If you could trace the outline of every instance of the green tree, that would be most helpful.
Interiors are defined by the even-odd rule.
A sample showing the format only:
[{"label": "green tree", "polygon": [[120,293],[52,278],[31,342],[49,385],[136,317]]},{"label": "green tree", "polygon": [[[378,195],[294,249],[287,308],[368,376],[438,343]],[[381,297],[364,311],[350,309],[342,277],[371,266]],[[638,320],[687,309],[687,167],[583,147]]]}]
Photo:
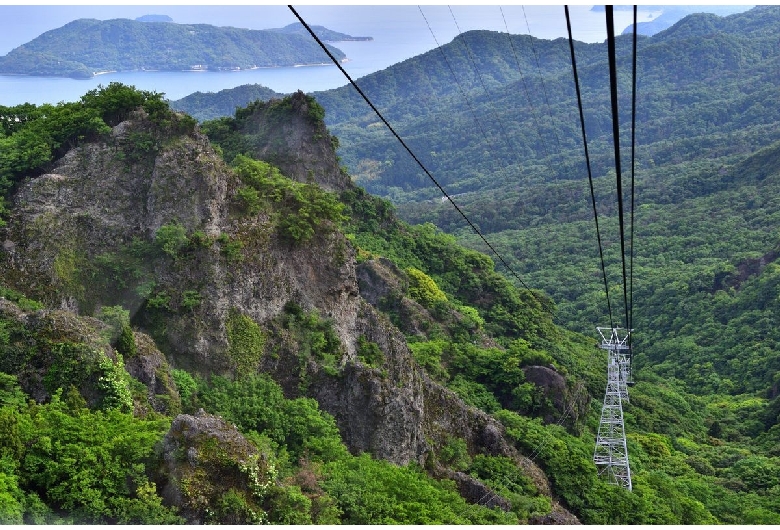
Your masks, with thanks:
[{"label": "green tree", "polygon": [[55,393],[50,404],[32,407],[30,414],[31,420],[22,436],[27,445],[19,468],[30,490],[38,494],[48,505],[71,514],[78,521],[88,523],[167,523],[180,521],[172,509],[163,507],[153,485],[149,481],[145,461],[154,454],[154,445],[160,441],[169,424],[167,419],[141,420],[115,409],[94,412],[84,409],[73,412],[61,401],[59,393]]}]

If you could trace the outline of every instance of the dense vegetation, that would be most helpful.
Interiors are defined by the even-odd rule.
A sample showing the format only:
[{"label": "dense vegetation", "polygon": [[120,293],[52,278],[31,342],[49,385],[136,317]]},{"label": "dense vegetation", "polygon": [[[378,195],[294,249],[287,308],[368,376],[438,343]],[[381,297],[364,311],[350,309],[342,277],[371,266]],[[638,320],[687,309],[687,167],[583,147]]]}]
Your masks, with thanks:
[{"label": "dense vegetation", "polygon": [[[746,484],[748,469],[755,465],[768,475],[774,473],[779,462],[777,375],[777,352],[773,339],[745,351],[735,326],[756,316],[768,323],[775,318],[771,309],[759,309],[753,297],[760,293],[763,300],[774,296],[757,285],[738,298],[744,306],[758,308],[742,319],[736,312],[737,303],[723,299],[734,314],[719,335],[725,342],[707,338],[708,349],[697,346],[695,337],[685,338],[686,321],[673,310],[679,304],[686,311],[709,312],[711,296],[698,305],[689,300],[687,277],[681,279],[680,298],[664,299],[674,289],[673,284],[658,292],[659,314],[677,323],[677,327],[652,355],[645,339],[637,347],[637,385],[631,388],[631,404],[624,408],[635,491],[631,495],[595,480],[591,461],[593,438],[604,384],[603,361],[583,342],[560,333],[550,345],[537,336],[530,346],[523,341],[505,342],[505,349],[483,348],[432,334],[429,341],[413,340],[411,346],[419,363],[436,379],[448,385],[467,402],[495,414],[507,426],[522,450],[538,456],[554,483],[556,493],[586,522],[596,524],[633,523],[656,524],[768,523],[780,521],[778,507],[772,498],[777,487],[774,482],[756,489]],[[548,427],[523,415],[542,417],[552,404],[523,378],[522,366],[551,363],[573,381],[583,381],[594,400],[579,437],[563,430],[560,416]],[[434,242],[455,241],[428,225],[409,228],[411,248],[436,248],[420,255],[440,256],[443,249]],[[382,249],[381,255],[391,255],[399,264],[418,265],[383,241],[385,231],[374,228],[356,239],[362,248]],[[452,285],[436,266],[436,258],[421,266],[449,293]],[[717,387],[720,381],[714,365],[749,387]],[[575,263],[563,272],[561,282],[570,285],[573,279],[587,282]],[[465,258],[446,258],[450,270],[467,279],[469,268],[453,265]],[[764,341],[773,332],[764,327],[749,332],[752,338]],[[552,255],[547,266],[554,269],[556,260],[571,261],[572,256]],[[594,291],[595,305],[604,302]],[[510,337],[503,328],[496,336]],[[711,334],[715,325],[705,328]],[[750,465],[740,463],[746,458]]]},{"label": "dense vegetation", "polygon": [[[90,78],[98,72],[144,70],[180,70],[201,69],[226,70],[324,63],[328,60],[326,54],[310,38],[288,31],[253,30],[197,24],[149,23],[124,19],[102,21],[91,19],[79,19],[57,29],[49,31],[0,58],[0,73]],[[339,59],[345,58],[344,53],[331,46],[330,51]]]},{"label": "dense vegetation", "polygon": [[[654,38],[640,40],[635,254],[633,274],[637,384],[626,411],[635,493],[642,496],[642,474],[649,462],[684,458],[689,466],[652,470],[654,488],[685,491],[721,522],[776,521],[777,508],[767,503],[773,485],[752,490],[743,467],[757,466],[770,477],[778,460],[780,358],[777,333],[777,256],[779,119],[777,106],[766,103],[776,81],[777,46],[770,36],[777,32],[780,10],[763,8],[722,19],[711,15],[690,17]],[[541,61],[543,88],[526,69],[524,81],[483,91],[471,67],[458,80],[468,91],[472,112],[459,94],[451,104],[440,79],[450,77],[433,51],[426,60],[408,62],[363,80],[361,86],[408,141],[460,205],[527,284],[548,293],[557,305],[556,321],[585,334],[608,321],[591,208],[577,131],[570,73],[549,71],[555,61]],[[404,162],[378,127],[363,126],[376,120],[367,113],[347,119],[339,98],[348,98],[344,89],[320,96],[341,138],[342,155],[363,185],[399,202],[399,215],[415,223],[432,222],[473,248],[487,251],[449,204],[436,201],[406,202],[434,195],[409,162]],[[597,45],[580,45],[577,50],[586,101],[586,115],[612,305],[617,320],[622,322],[621,271],[613,173],[609,172],[608,114],[603,50]],[[430,76],[405,92],[391,82],[394,74]],[[494,79],[494,67],[471,48],[483,77]],[[458,40],[441,51],[453,62],[460,58]],[[500,36],[469,34],[459,38],[485,43]],[[537,42],[537,53],[550,53],[560,42]],[[517,94],[546,95],[550,101],[525,101]],[[671,512],[703,513],[685,502]],[[425,120],[416,118],[423,101],[429,106]],[[759,504],[736,512],[734,506],[759,500]],[[625,40],[620,64],[627,66]],[[448,127],[435,121],[437,116],[447,117]],[[434,101],[432,87],[445,96]],[[497,45],[490,57],[503,57]],[[663,440],[665,449],[651,444]]]},{"label": "dense vegetation", "polygon": [[[206,124],[215,141],[228,139],[222,150],[241,176],[243,213],[270,206],[268,197],[284,198],[272,208],[285,208],[300,198],[322,205],[321,215],[340,224],[364,265],[386,257],[405,281],[377,305],[405,335],[416,360],[433,379],[500,421],[518,450],[538,463],[549,477],[555,497],[585,524],[780,524],[780,392],[777,326],[778,270],[774,262],[780,252],[773,234],[777,214],[778,153],[770,111],[728,146],[715,128],[655,151],[655,163],[639,178],[635,270],[637,382],[625,411],[634,488],[631,493],[602,483],[592,463],[593,442],[605,383],[604,360],[590,332],[606,316],[585,182],[581,178],[549,177],[544,160],[527,173],[527,185],[508,188],[492,173],[495,188],[509,190],[497,200],[483,196],[463,197],[469,213],[484,212],[479,221],[497,247],[534,290],[517,289],[495,269],[491,257],[457,245],[457,240],[432,224],[409,225],[398,220],[393,205],[354,187],[341,192],[340,202],[290,181],[267,163],[246,158],[253,139],[224,135],[229,119]],[[286,399],[278,385],[260,373],[233,380],[172,370],[179,397],[165,413],[129,414],[126,388],[136,403],[143,393],[133,381],[79,345],[62,346],[61,337],[40,337],[6,316],[0,322],[0,346],[16,354],[4,358],[0,418],[0,458],[10,463],[0,477],[0,505],[9,522],[173,522],[181,515],[162,503],[153,464],[156,447],[176,412],[202,409],[224,417],[267,457],[253,497],[227,491],[212,504],[212,522],[472,524],[518,523],[550,512],[550,502],[524,470],[504,458],[470,453],[462,439],[453,438],[436,450],[424,467],[399,467],[346,451],[333,420],[309,398]],[[333,330],[328,320],[290,304],[267,334],[235,314],[227,330],[248,350],[283,338],[335,374]],[[52,400],[37,405],[19,390],[19,360],[66,348],[85,354],[82,373],[56,363],[48,379]],[[439,465],[477,477],[510,503],[507,511],[466,504],[449,481],[430,477]],[[608,200],[607,157],[603,155],[598,181],[610,283],[619,291],[615,210]],[[479,245],[447,215],[425,202],[428,213],[403,207],[404,216],[437,223],[477,249]],[[565,378],[566,402],[528,380],[528,367],[546,367]],[[10,160],[25,160],[26,143],[15,137],[42,120],[31,105],[29,125],[4,131]],[[56,151],[53,141],[41,162],[4,173],[8,192],[25,173],[40,174]],[[63,381],[87,382],[96,377],[110,382],[89,403]],[[364,363],[381,369],[383,359],[371,342],[361,341],[358,352]],[[96,485],[95,466],[80,469],[74,450],[112,471]],[[2,296],[29,312],[41,305],[7,289]],[[158,247],[177,251],[177,230],[172,225]],[[553,69],[567,60],[562,47],[541,63]],[[101,426],[84,449],[82,421]],[[107,311],[102,318],[123,329],[121,311]],[[102,105],[102,92],[97,92],[78,109]],[[119,346],[121,333],[112,342],[123,355],[133,355],[130,345]],[[130,428],[132,447],[115,443]],[[75,143],[101,137],[62,135]],[[399,115],[425,111],[398,105]],[[78,108],[56,106],[65,118]],[[104,93],[136,94],[114,86]],[[158,101],[147,93],[138,104]],[[251,106],[236,113],[236,119],[253,111]]]}]

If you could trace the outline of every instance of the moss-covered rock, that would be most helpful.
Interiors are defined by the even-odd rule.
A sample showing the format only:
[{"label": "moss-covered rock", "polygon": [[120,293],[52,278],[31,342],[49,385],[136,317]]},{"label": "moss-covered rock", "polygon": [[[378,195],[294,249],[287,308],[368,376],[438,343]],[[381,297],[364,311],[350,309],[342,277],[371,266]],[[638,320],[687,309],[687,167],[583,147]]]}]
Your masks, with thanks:
[{"label": "moss-covered rock", "polygon": [[136,355],[124,358],[126,371],[135,379],[144,385],[147,393],[135,400],[134,407],[137,414],[142,414],[148,409],[171,416],[180,413],[182,406],[180,396],[172,375],[170,365],[149,336],[143,333],[137,332],[132,334],[136,348]]},{"label": "moss-covered rock", "polygon": [[[6,336],[0,348],[0,371],[16,375],[23,390],[38,402],[48,401],[56,390],[75,388],[91,407],[112,406],[114,398],[127,389],[126,373],[119,364],[119,357],[105,339],[106,324],[96,319],[78,316],[68,311],[54,310],[22,311],[16,304],[0,298],[0,317]],[[126,406],[126,395],[119,400]]]},{"label": "moss-covered rock", "polygon": [[189,524],[255,524],[269,521],[262,504],[268,491],[275,483],[276,471],[266,456],[258,452],[257,448],[242,436],[235,427],[227,424],[222,418],[201,411],[194,415],[180,415],[175,418],[163,441],[162,452],[163,465],[160,481],[163,486],[163,497],[166,503],[180,506],[180,513]]}]

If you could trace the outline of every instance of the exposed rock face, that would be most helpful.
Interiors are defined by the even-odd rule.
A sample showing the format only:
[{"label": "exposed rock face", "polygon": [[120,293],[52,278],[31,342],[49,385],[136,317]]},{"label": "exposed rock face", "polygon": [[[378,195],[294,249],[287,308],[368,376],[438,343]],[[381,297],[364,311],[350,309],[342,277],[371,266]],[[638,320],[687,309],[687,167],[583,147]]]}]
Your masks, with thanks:
[{"label": "exposed rock face", "polygon": [[405,292],[408,287],[401,281],[402,273],[393,262],[385,258],[381,258],[377,260],[366,261],[359,266],[357,270],[357,276],[359,284],[361,296],[370,304],[376,307],[384,300],[391,296],[397,296]]},{"label": "exposed rock face", "polygon": [[374,307],[381,310],[391,310],[399,316],[397,324],[405,334],[412,335],[425,336],[423,329],[430,329],[434,321],[427,310],[415,301],[405,296],[408,286],[408,280],[404,272],[399,269],[393,262],[384,258],[377,260],[371,260],[360,264],[357,269],[358,281],[361,296]]},{"label": "exposed rock face", "polygon": [[[354,452],[366,452],[398,464],[425,463],[427,454],[453,436],[466,440],[469,452],[512,457],[532,477],[540,492],[550,494],[546,477],[533,463],[519,456],[503,436],[503,427],[490,416],[468,406],[417,368],[402,333],[370,304],[398,289],[392,274],[361,268],[360,284],[354,250],[345,236],[330,226],[317,226],[317,237],[303,245],[283,239],[275,230],[273,213],[241,214],[237,194],[240,183],[197,130],[189,136],[172,136],[155,130],[141,111],[116,127],[108,144],[88,144],[71,151],[45,175],[24,181],[14,199],[13,212],[0,254],[0,270],[10,286],[51,306],[92,315],[102,306],[121,304],[131,311],[133,324],[151,336],[170,364],[203,374],[235,374],[265,370],[281,382],[287,394],[303,393],[317,399],[321,408],[334,416],[347,446]],[[231,348],[231,330],[239,324],[266,334],[291,302],[330,321],[342,347],[335,374],[313,359],[307,360],[301,373],[290,370],[300,362],[297,358],[274,359],[269,351],[239,358]],[[312,144],[312,139],[326,129],[308,116],[308,100],[301,93],[292,98],[294,120],[290,124],[258,112],[256,133],[268,136],[267,158],[300,181],[312,180],[330,189],[342,189],[349,180],[338,168],[329,135]],[[164,445],[169,477],[166,499],[186,507],[183,513],[189,522],[204,522],[205,507],[198,496],[181,488],[185,477],[211,470],[202,466],[200,439],[230,447],[240,464],[252,453],[248,443],[219,419],[205,415],[177,417]],[[168,367],[143,334],[135,333],[139,356],[126,362],[129,371],[148,386],[153,408],[168,406],[156,397],[167,394]],[[360,359],[360,344],[371,343],[381,352],[381,368]],[[163,227],[173,239],[160,241]],[[238,484],[243,475],[233,473],[230,480]],[[479,487],[463,479],[464,488]],[[560,386],[552,377],[550,390]],[[203,482],[204,489],[221,487]]]},{"label": "exposed rock face", "polygon": [[480,504],[492,508],[497,507],[508,512],[511,508],[511,503],[488,488],[481,482],[467,474],[460,472],[454,472],[450,477],[457,485],[459,492],[463,498],[473,504]]},{"label": "exposed rock face", "polygon": [[[85,293],[83,281],[75,275],[87,261],[129,245],[133,239],[151,240],[163,224],[177,221],[188,228],[196,227],[209,235],[218,235],[226,215],[227,171],[203,135],[179,136],[174,139],[162,136],[156,139],[143,112],[137,112],[133,118],[114,127],[111,145],[87,144],[69,152],[55,164],[50,173],[24,181],[14,200],[14,211],[7,236],[13,247],[2,256],[7,263],[4,272],[30,282],[22,289],[50,305],[89,312],[89,293]],[[121,301],[140,305],[141,299],[129,300],[132,289]]]},{"label": "exposed rock face", "polygon": [[424,374],[415,366],[410,352],[403,337],[385,318],[364,302],[359,307],[356,333],[371,342],[377,344],[384,355],[382,369],[372,368],[360,362],[348,361],[337,378],[321,374],[312,378],[310,393],[320,404],[321,408],[334,416],[341,432],[351,451],[356,452],[370,452],[376,456],[400,464],[415,462],[422,463],[428,448],[424,435],[425,408],[424,397]]},{"label": "exposed rock face", "polygon": [[[358,296],[354,268],[354,252],[341,234],[333,232],[308,245],[294,246],[276,237],[268,217],[238,218],[230,213],[238,182],[201,134],[159,139],[160,149],[130,165],[111,145],[86,145],[70,152],[46,175],[25,181],[15,198],[15,209],[8,238],[10,250],[3,253],[9,284],[49,304],[91,314],[98,306],[122,303],[134,315],[146,304],[149,293],[139,297],[139,292],[153,285],[154,293],[170,298],[162,310],[165,327],[163,348],[175,364],[197,371],[226,373],[233,370],[224,329],[229,312],[234,309],[260,323],[278,314],[291,299],[306,309],[319,308],[322,315],[332,318],[349,354],[352,350]],[[144,258],[150,266],[119,263],[112,266],[132,268],[116,280],[126,283],[125,289],[112,297],[77,274],[109,257],[131,253],[134,240],[153,246],[160,227],[173,223],[180,225],[190,235],[198,231],[210,238],[205,245],[184,247],[179,255]],[[114,129],[114,143],[120,146],[150,129],[144,115],[139,114]],[[231,260],[225,258],[225,246],[240,241],[240,255]],[[194,303],[190,306],[181,296],[188,290]],[[140,155],[130,150],[133,161]],[[154,327],[148,319],[141,324]]]},{"label": "exposed rock face", "polygon": [[169,363],[165,357],[157,348],[154,342],[148,335],[141,333],[134,334],[137,351],[136,355],[125,359],[124,367],[131,376],[147,386],[148,390],[145,403],[135,403],[136,413],[143,413],[147,402],[153,411],[171,415],[181,411],[181,400],[178,390],[172,380]]},{"label": "exposed rock face", "polygon": [[280,168],[285,175],[300,182],[313,181],[325,189],[332,191],[340,191],[352,185],[350,177],[340,169],[331,137],[318,113],[322,111],[322,107],[299,90],[289,100],[291,112],[280,115],[272,100],[267,104],[260,102],[255,104],[254,112],[244,126],[241,132],[252,136],[255,149],[252,154],[255,158],[267,161]]},{"label": "exposed rock face", "polygon": [[525,474],[532,479],[537,489],[541,494],[550,495],[551,491],[548,479],[542,470],[531,460],[519,454],[504,436],[504,427],[489,415],[477,409],[467,406],[452,392],[431,381],[424,373],[425,383],[423,387],[425,395],[425,418],[424,431],[427,439],[438,447],[445,444],[447,437],[454,437],[464,439],[471,454],[480,453],[496,456],[512,457],[518,467],[522,468]]},{"label": "exposed rock face", "polygon": [[[132,322],[149,331],[172,364],[200,373],[236,374],[239,367],[231,356],[227,328],[231,315],[244,315],[260,326],[278,316],[289,302],[329,319],[343,346],[342,365],[351,365],[341,378],[318,378],[309,392],[323,401],[322,408],[335,415],[350,447],[401,464],[420,460],[426,449],[421,429],[423,412],[421,384],[403,337],[359,297],[353,249],[340,232],[325,232],[304,246],[278,238],[267,215],[244,217],[232,214],[237,179],[198,132],[191,136],[159,139],[160,149],[130,165],[109,145],[87,145],[71,151],[47,175],[25,181],[17,195],[8,240],[14,242],[12,250],[4,253],[3,267],[19,282],[11,285],[52,305],[89,313],[104,305],[124,304],[135,316]],[[134,240],[153,246],[161,226],[176,222],[189,235],[201,230],[209,238],[205,245],[182,247],[174,257],[158,252],[113,280],[127,284],[118,294],[96,288],[75,272],[109,257],[131,254]],[[356,362],[356,343],[360,335],[379,345],[385,355],[385,377]],[[114,128],[114,142],[119,146],[150,128],[143,113]],[[148,384],[158,384],[152,376],[154,358],[134,361],[130,368]],[[240,240],[240,256],[226,259],[225,245]],[[254,358],[244,369],[258,370],[263,360]],[[149,297],[165,301],[163,307],[150,308]],[[138,295],[150,281],[153,287],[147,296]],[[184,292],[195,302],[188,305]]]}]

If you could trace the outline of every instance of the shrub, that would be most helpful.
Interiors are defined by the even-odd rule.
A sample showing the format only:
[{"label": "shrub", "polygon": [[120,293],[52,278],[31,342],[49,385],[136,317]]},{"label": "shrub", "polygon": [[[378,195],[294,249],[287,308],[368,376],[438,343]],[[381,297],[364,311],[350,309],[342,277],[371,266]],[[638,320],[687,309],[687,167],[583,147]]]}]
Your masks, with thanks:
[{"label": "shrub", "polygon": [[418,269],[411,267],[406,269],[407,276],[409,277],[409,282],[408,295],[414,300],[426,307],[431,308],[438,302],[447,302],[447,295],[442,291],[431,277]]},{"label": "shrub", "polygon": [[226,322],[227,335],[229,344],[228,353],[235,365],[236,374],[247,374],[256,372],[263,353],[266,337],[259,325],[249,317],[240,313],[236,310],[232,309]]},{"label": "shrub", "polygon": [[155,243],[159,250],[165,254],[175,259],[181,249],[187,245],[189,241],[187,237],[185,228],[177,221],[163,225],[158,229],[155,235]]},{"label": "shrub", "polygon": [[371,342],[361,335],[358,340],[357,357],[364,363],[373,368],[378,368],[384,363],[384,354],[376,343]]}]

